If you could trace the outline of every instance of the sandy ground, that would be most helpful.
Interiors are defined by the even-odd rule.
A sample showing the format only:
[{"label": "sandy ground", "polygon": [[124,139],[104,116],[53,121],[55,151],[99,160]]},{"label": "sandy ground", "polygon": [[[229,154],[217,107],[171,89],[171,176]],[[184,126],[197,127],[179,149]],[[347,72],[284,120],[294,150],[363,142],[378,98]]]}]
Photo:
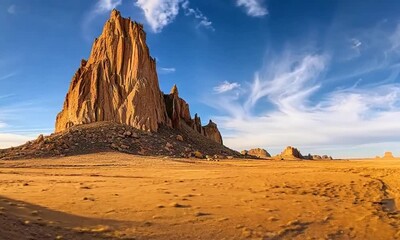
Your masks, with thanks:
[{"label": "sandy ground", "polygon": [[400,205],[400,181],[400,160],[320,161],[287,161],[233,160],[216,162],[175,160],[133,156],[115,153],[104,153],[57,159],[10,161],[0,161],[0,239],[164,239],[372,239],[400,239]]}]

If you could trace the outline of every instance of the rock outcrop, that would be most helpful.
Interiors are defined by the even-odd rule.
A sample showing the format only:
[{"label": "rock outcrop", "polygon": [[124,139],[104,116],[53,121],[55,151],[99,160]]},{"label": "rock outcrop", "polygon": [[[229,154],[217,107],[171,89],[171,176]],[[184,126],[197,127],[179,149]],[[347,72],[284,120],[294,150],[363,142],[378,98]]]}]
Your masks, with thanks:
[{"label": "rock outcrop", "polygon": [[58,157],[70,156],[93,153],[114,151],[138,155],[143,155],[186,158],[203,158],[206,154],[213,159],[222,159],[230,157],[242,157],[239,153],[224,146],[216,143],[192,130],[189,126],[185,126],[180,130],[161,125],[157,132],[152,132],[142,131],[128,125],[119,123],[102,121],[98,122],[73,126],[67,130],[47,136],[40,135],[36,140],[30,141],[23,145],[6,149],[0,149],[0,159],[24,159]]},{"label": "rock outcrop", "polygon": [[332,160],[334,159],[330,156],[326,155],[314,155],[308,154],[307,156],[303,156],[304,159],[313,160]]},{"label": "rock outcrop", "polygon": [[146,131],[157,132],[160,126],[165,126],[180,129],[183,123],[195,130],[200,134],[222,145],[222,138],[216,124],[210,120],[209,124],[203,127],[199,117],[191,118],[188,104],[179,97],[178,89],[175,85],[169,94],[163,94],[159,87],[155,60],[150,55],[146,42],[146,35],[142,25],[122,17],[117,10],[113,10],[110,18],[106,23],[100,36],[94,43],[88,60],[82,60],[80,67],[74,75],[61,112],[57,115],[55,128],[55,132],[59,133],[76,125],[105,121],[110,121],[128,125],[140,130]]},{"label": "rock outcrop", "polygon": [[243,155],[247,155],[256,157],[261,158],[270,158],[271,156],[265,149],[257,148],[255,149],[245,150],[241,152]]},{"label": "rock outcrop", "polygon": [[388,151],[386,152],[385,152],[383,157],[377,156],[376,155],[376,159],[391,160],[396,160],[400,159],[400,158],[395,157],[392,153],[393,152]]},{"label": "rock outcrop", "polygon": [[[166,106],[166,111],[168,116],[172,123],[172,126],[177,129],[181,128],[181,124],[186,124],[191,125],[192,121],[190,113],[189,106],[186,102],[186,101],[180,98],[179,95],[178,89],[176,85],[175,84],[171,90],[170,94],[166,94],[164,95],[164,99]],[[183,121],[183,123],[180,122]]]},{"label": "rock outcrop", "polygon": [[221,135],[218,129],[216,124],[210,120],[209,119],[209,123],[206,126],[202,127],[204,131],[203,135],[208,138],[218,143],[223,144],[222,136]]},{"label": "rock outcrop", "polygon": [[95,40],[88,61],[83,60],[80,67],[73,78],[62,111],[58,114],[56,122],[56,132],[60,132],[72,126],[100,121],[113,121],[129,125],[145,131],[157,131],[160,123],[168,123],[165,114],[165,105],[159,87],[155,60],[150,57],[149,50],[146,44],[146,35],[141,25],[121,17],[119,12],[114,10],[105,25],[101,36]]},{"label": "rock outcrop", "polygon": [[392,153],[393,152],[385,152],[383,158],[386,159],[393,159],[394,157]]},{"label": "rock outcrop", "polygon": [[289,146],[284,149],[284,150],[279,156],[283,158],[294,158],[303,159],[303,157],[299,150],[296,148]]}]

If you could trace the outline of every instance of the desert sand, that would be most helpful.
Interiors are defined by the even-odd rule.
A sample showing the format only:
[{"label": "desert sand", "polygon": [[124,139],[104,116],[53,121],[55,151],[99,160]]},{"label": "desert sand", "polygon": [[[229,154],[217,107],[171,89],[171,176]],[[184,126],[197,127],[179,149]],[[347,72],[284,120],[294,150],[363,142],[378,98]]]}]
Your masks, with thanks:
[{"label": "desert sand", "polygon": [[118,153],[99,153],[71,157],[9,161],[0,161],[0,239],[247,239],[400,239],[400,214],[396,205],[400,200],[400,160],[366,160],[316,161],[238,160],[223,160],[215,163],[202,160],[142,157]]}]

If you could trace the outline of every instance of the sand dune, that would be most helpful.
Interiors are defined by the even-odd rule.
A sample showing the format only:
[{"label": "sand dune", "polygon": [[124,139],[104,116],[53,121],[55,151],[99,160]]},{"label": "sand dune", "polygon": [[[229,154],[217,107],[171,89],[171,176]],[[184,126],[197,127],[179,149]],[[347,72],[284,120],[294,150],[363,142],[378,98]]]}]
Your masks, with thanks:
[{"label": "sand dune", "polygon": [[400,160],[309,161],[233,160],[216,162],[140,157],[116,153],[105,153],[55,159],[10,161],[0,161],[0,239],[245,239],[400,239],[400,215],[399,211],[400,193]]}]

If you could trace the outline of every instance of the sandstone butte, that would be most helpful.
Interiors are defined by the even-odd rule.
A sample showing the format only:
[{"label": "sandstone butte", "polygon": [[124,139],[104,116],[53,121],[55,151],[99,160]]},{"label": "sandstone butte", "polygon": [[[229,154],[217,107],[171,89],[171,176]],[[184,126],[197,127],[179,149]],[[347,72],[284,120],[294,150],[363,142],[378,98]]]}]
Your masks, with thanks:
[{"label": "sandstone butte", "polygon": [[120,12],[114,9],[111,14],[110,19],[106,22],[101,35],[95,40],[88,60],[82,60],[79,68],[73,77],[61,112],[56,117],[55,132],[61,132],[75,125],[85,124],[102,121],[111,121],[128,125],[141,130],[157,132],[160,125],[165,125],[177,129],[181,128],[184,123],[202,135],[222,145],[222,138],[216,124],[211,121],[205,126],[201,126],[201,119],[196,115],[192,120],[188,104],[179,95],[177,87],[173,86],[170,94],[165,94],[160,90],[157,76],[155,59],[150,56],[149,49],[146,43],[146,34],[142,25],[120,16]]},{"label": "sandstone butte", "polygon": [[304,158],[298,149],[290,146],[286,147],[283,152],[278,156],[280,156],[284,158],[286,157],[287,158],[295,158],[302,159]]},{"label": "sandstone butte", "polygon": [[247,155],[254,156],[260,158],[269,158],[272,156],[264,149],[258,148],[254,148],[256,149],[244,150],[241,152],[243,155]]}]

